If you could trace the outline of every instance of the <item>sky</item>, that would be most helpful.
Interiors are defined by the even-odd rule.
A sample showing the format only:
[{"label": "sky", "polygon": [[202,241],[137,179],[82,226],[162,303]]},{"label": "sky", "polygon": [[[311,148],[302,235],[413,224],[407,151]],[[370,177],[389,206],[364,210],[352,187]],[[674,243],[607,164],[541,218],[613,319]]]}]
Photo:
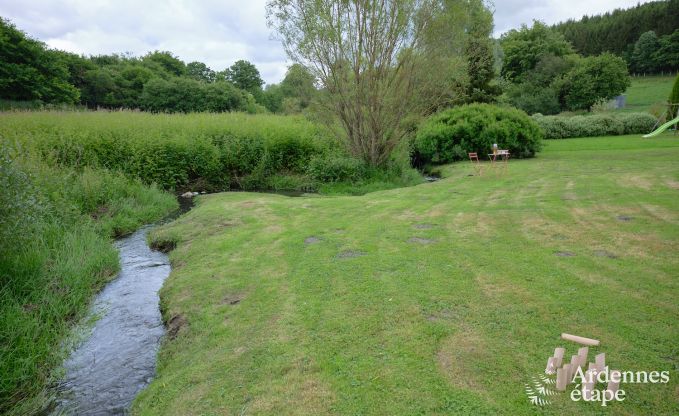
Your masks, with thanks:
[{"label": "sky", "polygon": [[[279,83],[290,64],[279,41],[274,39],[266,24],[265,9],[266,0],[60,0],[0,0],[0,16],[8,19],[30,36],[46,43],[50,47],[80,54],[91,55],[127,52],[137,56],[156,50],[169,50],[186,62],[200,61],[217,71],[223,70],[241,58],[255,63],[266,83]],[[495,36],[536,19],[550,24],[569,19],[636,5],[640,0],[494,0]]]}]

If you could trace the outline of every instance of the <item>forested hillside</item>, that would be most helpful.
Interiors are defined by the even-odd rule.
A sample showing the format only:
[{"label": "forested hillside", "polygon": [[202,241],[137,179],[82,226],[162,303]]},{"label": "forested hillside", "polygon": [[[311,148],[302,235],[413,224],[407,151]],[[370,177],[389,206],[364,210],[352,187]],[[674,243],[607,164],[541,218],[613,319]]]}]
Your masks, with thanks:
[{"label": "forested hillside", "polygon": [[619,9],[597,16],[585,16],[579,20],[570,20],[553,26],[556,30],[562,33],[578,53],[587,56],[610,52],[623,57],[628,63],[632,73],[671,71],[679,69],[679,0],[668,0],[647,3],[628,9]]}]

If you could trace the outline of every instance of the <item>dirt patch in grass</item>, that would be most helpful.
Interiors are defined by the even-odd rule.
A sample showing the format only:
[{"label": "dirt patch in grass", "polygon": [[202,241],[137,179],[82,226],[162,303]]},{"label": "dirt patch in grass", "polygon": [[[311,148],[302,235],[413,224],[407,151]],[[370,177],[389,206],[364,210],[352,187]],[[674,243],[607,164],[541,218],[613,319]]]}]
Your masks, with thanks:
[{"label": "dirt patch in grass", "polygon": [[228,304],[229,305],[235,305],[239,303],[245,298],[245,294],[229,294],[222,299],[221,304],[224,305]]},{"label": "dirt patch in grass", "polygon": [[322,240],[321,238],[313,236],[311,236],[306,238],[305,237],[304,243],[307,245],[316,244],[321,242]]},{"label": "dirt patch in grass", "polygon": [[278,234],[282,232],[284,228],[282,226],[275,224],[273,225],[267,226],[264,230],[265,233],[270,234]]},{"label": "dirt patch in grass", "polygon": [[640,188],[644,190],[650,190],[653,185],[653,181],[646,177],[638,175],[624,175],[618,178],[618,182],[621,186],[628,187]]},{"label": "dirt patch in grass", "polygon": [[495,278],[491,275],[484,273],[476,273],[475,278],[478,287],[482,290],[484,296],[490,299],[496,305],[518,302],[530,302],[534,305],[534,296],[527,290],[520,285]]},{"label": "dirt patch in grass", "polygon": [[423,215],[418,214],[414,211],[409,209],[404,211],[403,211],[396,215],[395,216],[396,219],[408,221],[420,221],[424,220],[424,219]]},{"label": "dirt patch in grass", "polygon": [[419,224],[415,224],[414,223],[413,228],[420,230],[431,229],[435,227],[435,224],[423,223]]},{"label": "dirt patch in grass", "polygon": [[426,217],[427,216],[431,218],[442,217],[440,216],[446,215],[445,214],[447,210],[447,205],[443,204],[438,204],[440,205],[436,205],[426,213]]},{"label": "dirt patch in grass", "polygon": [[458,212],[452,220],[452,221],[448,223],[447,228],[452,231],[463,236],[478,236],[487,237],[491,235],[494,222],[493,218],[489,215],[482,213]]},{"label": "dirt patch in grass", "polygon": [[490,195],[487,196],[486,203],[487,206],[494,206],[498,204],[502,201],[504,200],[507,195],[507,191],[503,189],[493,191]]},{"label": "dirt patch in grass", "polygon": [[290,403],[294,403],[298,410],[295,414],[306,414],[310,415],[325,414],[331,414],[329,408],[335,399],[331,388],[321,380],[317,370],[313,364],[299,365],[302,360],[298,360],[286,369],[278,382],[271,383],[266,393],[255,396],[248,406],[248,413],[257,414],[284,414]]},{"label": "dirt patch in grass", "polygon": [[554,253],[555,256],[562,257],[575,257],[576,255],[575,253],[568,251],[558,251]]},{"label": "dirt patch in grass", "polygon": [[675,224],[677,223],[677,218],[676,214],[660,206],[648,204],[643,204],[642,207],[651,215],[657,220]]},{"label": "dirt patch in grass", "polygon": [[626,215],[620,215],[616,217],[618,221],[628,222],[634,220],[634,217]]},{"label": "dirt patch in grass", "polygon": [[668,180],[665,182],[668,187],[672,189],[679,190],[679,181],[669,180]]},{"label": "dirt patch in grass", "polygon": [[359,250],[345,250],[338,253],[335,257],[338,259],[356,258],[357,257],[365,256],[367,253],[364,252]]},{"label": "dirt patch in grass", "polygon": [[455,334],[446,338],[441,342],[440,347],[436,355],[437,365],[439,369],[445,376],[449,383],[456,387],[472,390],[482,393],[486,391],[483,385],[478,380],[476,376],[478,374],[477,363],[485,363],[490,362],[494,359],[489,352],[485,340],[474,329],[464,326]]},{"label": "dirt patch in grass", "polygon": [[460,314],[450,309],[445,309],[440,311],[439,311],[426,315],[426,319],[431,322],[454,322],[460,318]]},{"label": "dirt patch in grass", "polygon": [[188,322],[184,316],[180,314],[176,314],[167,322],[167,335],[170,340],[175,339],[182,330],[187,326],[188,326]]},{"label": "dirt patch in grass", "polygon": [[618,256],[611,252],[603,249],[593,250],[593,254],[598,257],[604,257],[612,259],[616,259],[619,257]]},{"label": "dirt patch in grass", "polygon": [[436,240],[426,238],[416,237],[412,237],[408,239],[407,242],[411,243],[426,244],[430,244],[436,242]]}]

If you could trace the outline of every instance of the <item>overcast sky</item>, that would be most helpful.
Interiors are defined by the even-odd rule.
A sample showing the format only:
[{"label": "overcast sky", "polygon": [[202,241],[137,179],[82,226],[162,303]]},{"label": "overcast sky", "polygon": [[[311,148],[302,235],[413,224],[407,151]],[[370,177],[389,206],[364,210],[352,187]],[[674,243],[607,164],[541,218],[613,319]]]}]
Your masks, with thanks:
[{"label": "overcast sky", "polygon": [[[222,70],[239,59],[247,59],[256,65],[267,83],[280,82],[289,64],[279,42],[272,39],[265,20],[265,0],[171,0],[167,1],[147,0],[0,0],[0,16],[10,19],[19,29],[55,48],[82,54],[104,54],[128,52],[138,56],[154,50],[169,50],[186,62],[197,60],[204,62],[214,70]],[[536,19],[551,23],[637,4],[638,0],[495,0],[495,32],[496,36],[523,23],[529,23]]]}]

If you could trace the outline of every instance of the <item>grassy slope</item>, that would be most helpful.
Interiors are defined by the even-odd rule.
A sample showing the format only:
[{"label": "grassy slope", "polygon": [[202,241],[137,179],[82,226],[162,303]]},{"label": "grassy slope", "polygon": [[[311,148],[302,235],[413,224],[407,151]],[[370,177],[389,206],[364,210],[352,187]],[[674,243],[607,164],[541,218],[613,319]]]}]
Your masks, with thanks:
[{"label": "grassy slope", "polygon": [[[535,414],[524,393],[524,383],[542,371],[555,346],[566,345],[568,357],[576,347],[559,340],[559,333],[568,332],[600,339],[609,365],[625,370],[673,370],[669,385],[624,385],[629,399],[606,408],[613,414],[667,414],[679,411],[677,372],[679,245],[679,140],[667,135],[645,141],[636,136],[551,141],[537,160],[512,161],[507,175],[472,177],[466,162],[445,167],[446,179],[436,183],[354,197],[290,198],[272,195],[229,193],[200,197],[198,208],[154,234],[157,240],[178,240],[178,246],[172,253],[173,271],[162,292],[163,311],[171,326],[183,322],[175,338],[161,349],[158,376],[133,405],[136,414]],[[574,403],[561,394],[542,414],[593,414],[603,411],[597,404]],[[362,251],[363,257],[336,258],[344,250]],[[429,244],[408,241],[413,237],[435,240]],[[316,244],[304,244],[311,235],[322,239]],[[559,251],[574,253],[573,257],[556,256]],[[431,229],[417,229],[417,224],[431,224]]]},{"label": "grassy slope", "polygon": [[647,77],[632,77],[632,84],[625,93],[627,97],[626,106],[624,109],[614,111],[629,112],[648,112],[656,108],[661,111],[665,111],[665,103],[667,102],[675,77],[676,76],[649,76]]}]

